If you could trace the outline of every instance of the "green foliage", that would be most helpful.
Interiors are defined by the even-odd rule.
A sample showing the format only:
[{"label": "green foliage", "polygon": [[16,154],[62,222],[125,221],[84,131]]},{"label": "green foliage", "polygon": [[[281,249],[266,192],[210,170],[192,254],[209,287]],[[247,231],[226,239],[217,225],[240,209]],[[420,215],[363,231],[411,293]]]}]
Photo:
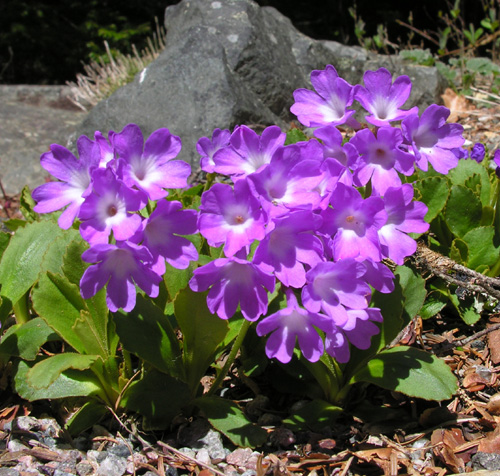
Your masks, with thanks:
[{"label": "green foliage", "polygon": [[319,399],[315,399],[301,407],[298,411],[283,421],[284,425],[296,431],[301,430],[310,430],[319,432],[326,427],[332,427],[335,422],[342,412],[342,408],[334,405],[324,400]]},{"label": "green foliage", "polygon": [[[497,301],[486,292],[470,291],[469,286],[473,281],[481,280],[482,275],[495,277],[500,269],[500,232],[497,225],[499,218],[498,199],[498,179],[493,169],[488,168],[489,162],[486,158],[480,164],[473,160],[460,160],[457,167],[451,170],[446,177],[435,177],[432,171],[426,173],[419,171],[416,177],[415,187],[421,200],[428,204],[429,208],[426,218],[430,223],[430,230],[433,236],[427,238],[427,243],[431,250],[450,258],[465,270],[462,274],[452,270],[448,272],[451,280],[446,281],[445,275],[427,280],[428,297],[420,315],[425,319],[432,317],[443,310],[446,306],[460,316],[466,324],[473,324],[479,320],[483,311],[492,309]],[[460,286],[461,279],[464,284]]]},{"label": "green foliage", "polygon": [[362,381],[372,383],[386,389],[403,393],[407,395],[428,400],[443,400],[451,398],[457,390],[457,381],[449,366],[432,354],[411,347],[399,346],[381,352],[367,363],[367,365],[353,376],[350,383]]}]

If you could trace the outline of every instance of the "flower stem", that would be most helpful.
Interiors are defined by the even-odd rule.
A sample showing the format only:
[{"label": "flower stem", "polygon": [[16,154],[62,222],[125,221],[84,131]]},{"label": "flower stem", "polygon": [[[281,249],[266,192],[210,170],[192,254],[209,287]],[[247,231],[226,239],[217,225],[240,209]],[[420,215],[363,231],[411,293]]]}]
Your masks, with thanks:
[{"label": "flower stem", "polygon": [[207,393],[207,395],[213,395],[220,386],[227,375],[231,366],[232,365],[241,346],[248,330],[252,324],[252,322],[245,319],[244,320],[237,336],[233,344],[229,355],[227,359],[225,364],[217,376],[214,382],[211,387]]},{"label": "flower stem", "polygon": [[23,324],[29,321],[28,299],[28,294],[24,294],[13,306],[13,310],[15,315],[17,325],[18,324]]}]

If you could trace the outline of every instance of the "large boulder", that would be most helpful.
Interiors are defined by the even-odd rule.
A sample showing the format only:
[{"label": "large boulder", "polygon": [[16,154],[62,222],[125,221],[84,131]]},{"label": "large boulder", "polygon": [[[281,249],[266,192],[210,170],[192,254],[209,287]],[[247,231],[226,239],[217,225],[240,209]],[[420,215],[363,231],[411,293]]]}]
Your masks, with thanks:
[{"label": "large boulder", "polygon": [[95,131],[121,130],[126,124],[133,122],[140,126],[146,136],[159,127],[165,127],[182,138],[183,148],[179,157],[194,164],[199,159],[194,145],[201,136],[210,136],[214,128],[232,128],[238,124],[278,125],[285,130],[293,119],[289,109],[293,102],[293,90],[310,86],[309,75],[312,69],[323,69],[328,64],[334,65],[341,76],[353,84],[360,82],[364,71],[385,66],[395,75],[408,74],[415,84],[407,107],[418,105],[423,107],[438,100],[443,88],[439,73],[433,68],[405,65],[399,58],[375,55],[357,47],[347,47],[331,41],[314,40],[298,32],[287,18],[271,7],[260,7],[251,0],[184,0],[166,9],[165,24],[167,29],[166,48],[159,57],[137,76],[134,81],[115,92],[112,96],[98,104],[88,115],[79,128],[77,135],[85,134],[92,138]]}]

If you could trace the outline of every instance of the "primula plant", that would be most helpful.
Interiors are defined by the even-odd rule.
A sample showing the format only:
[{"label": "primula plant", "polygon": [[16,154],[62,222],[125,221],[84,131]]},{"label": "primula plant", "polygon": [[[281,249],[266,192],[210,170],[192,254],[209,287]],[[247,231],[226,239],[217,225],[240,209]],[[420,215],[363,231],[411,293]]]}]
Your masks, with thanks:
[{"label": "primula plant", "polygon": [[[78,156],[56,144],[40,158],[43,167],[57,179],[21,195],[26,220],[6,223],[15,233],[0,235],[1,316],[4,323],[13,310],[17,322],[6,330],[0,345],[2,364],[12,361],[13,388],[26,400],[86,397],[66,425],[73,434],[95,423],[107,410],[139,412],[148,428],[166,428],[176,415],[201,412],[237,445],[260,446],[268,434],[248,421],[237,403],[216,395],[238,357],[240,375],[253,377],[272,371],[277,386],[286,379],[312,401],[285,421],[288,425],[316,427],[330,423],[339,413],[353,383],[366,382],[429,400],[449,399],[456,389],[456,380],[448,367],[435,356],[414,348],[390,345],[402,328],[423,308],[429,315],[425,282],[416,269],[404,265],[417,249],[416,239],[432,228],[427,245],[463,258],[462,262],[482,272],[485,264],[494,276],[498,271],[498,250],[494,246],[497,187],[486,167],[464,157],[462,126],[445,122],[450,111],[435,104],[422,111],[401,109],[411,93],[411,82],[405,75],[394,79],[386,69],[365,72],[364,85],[350,86],[331,65],[310,75],[314,90],[297,89],[291,110],[304,126],[313,128],[313,138],[294,128],[286,134],[272,125],[259,134],[242,124],[231,131],[218,129],[197,143],[201,167],[208,175],[203,183],[189,185],[190,166],[177,158],[182,140],[163,127],[145,139],[137,125],[129,124],[120,132],[96,133],[93,140],[83,136],[78,141]],[[453,298],[451,290],[436,280],[429,291],[442,303]],[[488,261],[483,263],[484,248],[476,249],[478,236],[489,236]],[[458,219],[461,200],[466,199],[475,213]],[[216,374],[210,388],[203,388],[199,381],[207,374]],[[355,119],[355,101],[367,112],[364,120]]]}]

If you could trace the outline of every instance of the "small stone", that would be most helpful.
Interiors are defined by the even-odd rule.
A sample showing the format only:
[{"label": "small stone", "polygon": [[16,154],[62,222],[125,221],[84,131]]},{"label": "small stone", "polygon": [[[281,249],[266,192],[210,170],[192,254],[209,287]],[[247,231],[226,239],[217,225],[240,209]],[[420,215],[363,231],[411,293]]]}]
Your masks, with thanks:
[{"label": "small stone", "polygon": [[7,447],[7,448],[9,452],[13,452],[26,450],[29,448],[18,440],[14,439],[8,442]]},{"label": "small stone", "polygon": [[20,473],[16,470],[12,468],[0,468],[0,476],[20,476]]},{"label": "small stone", "polygon": [[208,450],[205,448],[201,448],[196,454],[196,459],[201,462],[207,464],[211,464],[211,459]]},{"label": "small stone", "polygon": [[165,470],[166,476],[178,476],[178,473],[177,468],[174,467],[169,465],[166,465],[166,472]]},{"label": "small stone", "polygon": [[500,454],[494,453],[477,452],[477,453],[471,457],[472,465],[474,471],[482,470],[495,471],[500,470]]},{"label": "small stone", "polygon": [[194,450],[188,447],[182,447],[184,448],[180,448],[179,451],[188,457],[193,458],[195,457],[196,453]]},{"label": "small stone", "polygon": [[148,460],[145,455],[144,455],[140,453],[135,453],[133,454],[128,456],[127,459],[127,465],[126,469],[127,473],[134,474],[139,464],[144,464],[148,463]]},{"label": "small stone", "polygon": [[18,430],[25,431],[31,431],[39,429],[40,426],[38,421],[36,418],[28,416],[21,416],[14,419],[13,428]]},{"label": "small stone", "polygon": [[125,473],[127,465],[127,459],[113,455],[109,455],[101,462],[98,471],[98,476],[121,476]]},{"label": "small stone", "polygon": [[73,476],[76,474],[73,472],[68,472],[60,469],[56,469],[53,474],[53,476]]},{"label": "small stone", "polygon": [[223,467],[223,471],[226,476],[239,476],[239,474],[236,468],[232,465],[226,465]]},{"label": "small stone", "polygon": [[236,467],[243,467],[250,457],[253,451],[249,448],[238,448],[231,453],[226,456],[226,462]]},{"label": "small stone", "polygon": [[38,420],[38,429],[43,432],[50,437],[56,438],[60,436],[62,430],[60,426],[57,421],[53,418],[44,418]]},{"label": "small stone", "polygon": [[256,476],[256,471],[252,469],[249,469],[244,472],[243,472],[241,476]]},{"label": "small stone", "polygon": [[103,451],[89,450],[87,453],[87,458],[94,461],[98,463],[101,463],[108,456],[108,452],[107,451]]},{"label": "small stone", "polygon": [[76,465],[76,470],[78,475],[81,476],[87,476],[93,473],[94,469],[92,465],[90,463],[84,462],[82,461]]},{"label": "small stone", "polygon": [[107,450],[109,454],[112,454],[116,456],[127,458],[130,456],[131,452],[129,448],[125,445],[116,445],[111,447]]},{"label": "small stone", "polygon": [[212,460],[222,460],[226,458],[227,452],[223,445],[221,434],[211,428],[204,437],[198,440],[196,447],[200,447],[206,449],[208,451],[209,455]]}]

